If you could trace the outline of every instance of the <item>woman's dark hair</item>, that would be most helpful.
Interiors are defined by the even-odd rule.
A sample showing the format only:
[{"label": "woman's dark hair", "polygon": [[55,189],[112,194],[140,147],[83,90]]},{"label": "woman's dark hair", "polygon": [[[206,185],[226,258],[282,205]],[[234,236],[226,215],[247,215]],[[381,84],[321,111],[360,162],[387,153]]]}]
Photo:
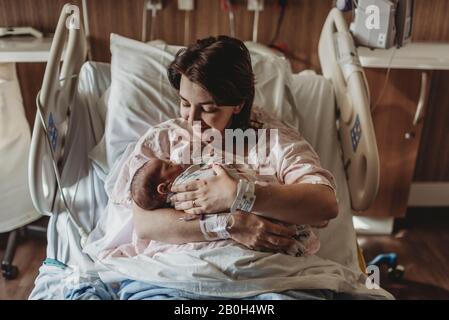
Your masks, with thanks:
[{"label": "woman's dark hair", "polygon": [[250,126],[250,116],[255,92],[254,85],[255,81],[249,52],[243,42],[237,39],[226,36],[218,36],[216,37],[210,37],[200,40],[186,48],[178,51],[174,60],[169,66],[167,71],[169,80],[171,84],[175,89],[179,90],[182,75],[186,76],[189,80],[197,84],[210,93],[218,106],[235,106],[243,104],[243,107],[240,113],[233,116],[231,128],[238,128],[245,129]]}]

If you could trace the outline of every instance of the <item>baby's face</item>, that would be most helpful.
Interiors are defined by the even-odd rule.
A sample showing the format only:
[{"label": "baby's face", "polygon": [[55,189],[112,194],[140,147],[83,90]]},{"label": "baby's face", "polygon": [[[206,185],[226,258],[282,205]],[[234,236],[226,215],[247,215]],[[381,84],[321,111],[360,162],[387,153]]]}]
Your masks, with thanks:
[{"label": "baby's face", "polygon": [[171,161],[159,160],[161,161],[160,168],[160,179],[159,183],[166,183],[170,185],[173,183],[177,176],[179,176],[185,169],[184,165],[177,164]]},{"label": "baby's face", "polygon": [[146,210],[151,210],[162,207],[167,201],[167,196],[170,192],[171,186],[176,178],[184,171],[185,167],[182,165],[178,165],[170,161],[166,161],[158,159],[151,160],[143,167],[138,170],[133,178],[131,190],[133,199],[137,205]]}]

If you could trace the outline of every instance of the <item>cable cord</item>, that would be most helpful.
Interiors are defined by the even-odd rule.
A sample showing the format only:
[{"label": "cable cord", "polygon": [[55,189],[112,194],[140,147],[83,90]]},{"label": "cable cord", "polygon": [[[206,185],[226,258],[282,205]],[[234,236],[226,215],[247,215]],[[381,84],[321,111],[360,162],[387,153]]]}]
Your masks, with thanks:
[{"label": "cable cord", "polygon": [[144,3],[143,9],[142,22],[142,42],[146,42],[147,32],[147,0],[145,0]]},{"label": "cable cord", "polygon": [[188,44],[189,37],[190,31],[190,11],[186,10],[184,14],[184,45],[187,46]]},{"label": "cable cord", "polygon": [[92,54],[91,50],[90,41],[91,36],[90,33],[89,18],[87,4],[86,0],[82,0],[83,16],[83,22],[85,33],[85,37],[87,45],[87,54],[88,60],[92,61]]},{"label": "cable cord", "polygon": [[152,10],[151,21],[150,37],[150,41],[154,40],[155,28],[156,25],[157,11],[154,7]]},{"label": "cable cord", "polygon": [[226,4],[228,8],[228,10],[229,24],[231,37],[236,37],[235,26],[235,19],[234,12],[232,6],[231,0],[226,0]]},{"label": "cable cord", "polygon": [[255,10],[254,13],[253,29],[252,40],[253,42],[257,42],[258,37],[258,33],[259,17],[259,10]]},{"label": "cable cord", "polygon": [[[65,195],[61,181],[58,165],[54,159],[55,157],[51,141],[50,140],[49,131],[44,118],[44,113],[42,105],[40,103],[40,91],[39,91],[36,98],[37,112],[39,116],[40,122],[41,122],[51,156],[52,165],[56,180],[57,187],[61,198],[67,211],[69,218],[70,219],[80,235],[81,246],[83,247],[87,239],[88,235],[87,233],[76,218],[74,214],[71,210]],[[77,75],[72,75],[74,76],[66,77],[71,79],[77,77]]]},{"label": "cable cord", "polygon": [[[148,4],[150,0],[145,0],[144,3],[142,19],[142,42],[146,42],[147,40],[147,34],[148,14]],[[150,36],[150,41],[154,40],[154,36],[157,16],[157,10],[154,6],[151,9],[151,15]]]},{"label": "cable cord", "polygon": [[375,111],[384,95],[388,84],[389,82],[391,70],[391,66],[397,50],[397,47],[394,47],[387,67],[387,71],[384,82],[383,86],[375,103],[372,107],[371,110],[372,114]]},{"label": "cable cord", "polygon": [[279,3],[280,9],[280,11],[278,19],[276,26],[275,33],[270,43],[270,46],[273,46],[278,39],[280,34],[280,30],[283,23],[284,18],[285,14],[285,10],[287,5],[287,0],[279,0],[278,5]]}]

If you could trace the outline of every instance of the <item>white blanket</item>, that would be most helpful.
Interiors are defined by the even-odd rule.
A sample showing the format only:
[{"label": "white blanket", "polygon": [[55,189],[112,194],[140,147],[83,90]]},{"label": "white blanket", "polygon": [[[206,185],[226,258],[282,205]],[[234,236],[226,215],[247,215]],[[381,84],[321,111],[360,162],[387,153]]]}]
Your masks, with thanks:
[{"label": "white blanket", "polygon": [[107,282],[131,279],[147,282],[164,287],[173,288],[210,296],[234,298],[240,298],[268,292],[279,292],[289,290],[314,289],[328,289],[340,292],[348,292],[356,294],[369,294],[393,298],[389,293],[381,289],[377,290],[367,288],[365,284],[366,276],[329,260],[322,259],[316,256],[294,257],[283,254],[264,253],[245,249],[235,246],[229,246],[220,248],[172,253],[159,253],[151,258],[144,255],[140,255],[133,258],[108,258],[98,263],[106,268],[115,272],[106,271],[99,274],[103,281]]}]

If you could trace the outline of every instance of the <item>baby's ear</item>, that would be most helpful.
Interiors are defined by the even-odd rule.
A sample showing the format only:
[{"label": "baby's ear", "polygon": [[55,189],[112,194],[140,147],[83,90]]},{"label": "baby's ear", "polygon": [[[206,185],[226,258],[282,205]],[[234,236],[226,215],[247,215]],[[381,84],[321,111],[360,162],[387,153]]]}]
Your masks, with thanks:
[{"label": "baby's ear", "polygon": [[160,183],[157,187],[157,192],[162,195],[165,195],[169,193],[170,191],[168,187],[169,184],[167,183]]}]

